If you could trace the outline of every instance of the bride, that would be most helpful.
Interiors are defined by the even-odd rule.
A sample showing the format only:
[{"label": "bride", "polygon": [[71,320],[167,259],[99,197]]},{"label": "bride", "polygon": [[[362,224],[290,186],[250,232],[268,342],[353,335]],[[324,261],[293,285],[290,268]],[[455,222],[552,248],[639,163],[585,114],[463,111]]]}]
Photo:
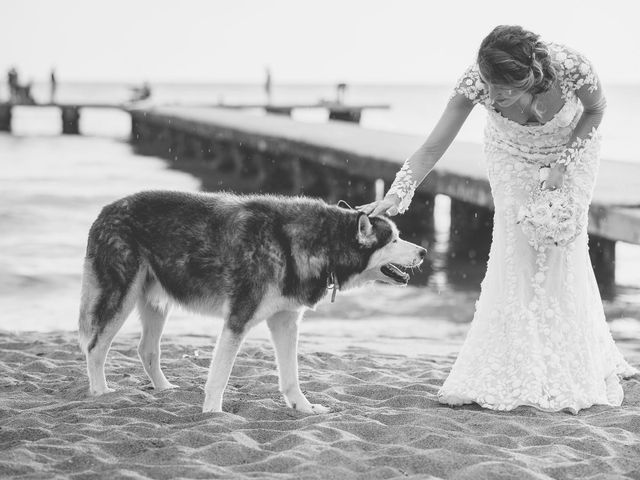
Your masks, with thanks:
[{"label": "bride", "polygon": [[[568,47],[542,41],[539,36],[518,26],[498,26],[481,42],[476,61],[461,77],[440,119],[424,144],[406,161],[384,199],[357,208],[370,215],[394,215],[407,210],[415,190],[445,152],[476,103],[488,109],[484,141],[488,175],[495,203],[493,239],[486,273],[470,330],[450,373],[437,395],[441,403],[459,405],[474,402],[489,409],[510,410],[524,404],[548,411],[568,410],[574,413],[596,404],[621,405],[624,394],[619,380],[637,373],[623,358],[610,335],[589,256],[586,223],[599,163],[599,138],[597,130],[603,116],[605,99],[600,82],[587,58]],[[557,190],[582,208],[577,209],[577,238],[563,246],[539,245],[532,241],[519,223],[519,213],[538,192]]]}]

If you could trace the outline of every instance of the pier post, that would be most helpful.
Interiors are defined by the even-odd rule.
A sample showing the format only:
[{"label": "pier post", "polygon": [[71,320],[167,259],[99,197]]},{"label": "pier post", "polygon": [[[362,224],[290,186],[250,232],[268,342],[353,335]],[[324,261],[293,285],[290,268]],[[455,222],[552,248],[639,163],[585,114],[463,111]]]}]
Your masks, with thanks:
[{"label": "pier post", "polygon": [[341,199],[346,201],[353,207],[374,201],[376,198],[376,180],[372,180],[371,178],[365,178],[358,176],[350,176],[347,174],[344,197]]},{"label": "pier post", "polygon": [[411,206],[405,213],[394,218],[401,232],[407,232],[403,235],[403,239],[417,243],[421,243],[423,239],[432,239],[435,233],[435,221],[434,216],[435,196],[427,193],[417,192],[412,201]]},{"label": "pier post", "polygon": [[450,258],[469,260],[471,264],[485,263],[488,259],[492,236],[493,224],[493,211],[476,205],[452,198],[451,203],[450,247]]},{"label": "pier post", "polygon": [[79,134],[79,123],[80,115],[79,108],[75,106],[61,106],[62,130],[62,134]]},{"label": "pier post", "polygon": [[303,192],[304,188],[304,177],[301,162],[299,158],[295,157],[288,157],[288,168],[292,194],[299,195]]},{"label": "pier post", "polygon": [[288,116],[290,117],[292,113],[292,108],[290,107],[281,107],[270,105],[266,106],[265,107],[265,112],[270,114],[274,114]]},{"label": "pier post", "polygon": [[165,126],[153,125],[153,130],[154,140],[151,144],[152,148],[150,151],[159,156],[175,161],[174,154],[175,156],[172,131],[169,127]]},{"label": "pier post", "polygon": [[178,130],[171,130],[171,145],[172,159],[174,162],[188,160],[191,156],[190,145],[188,140],[188,136],[185,132]]},{"label": "pier post", "polygon": [[144,138],[143,137],[144,129],[144,125],[139,120],[136,115],[132,113],[130,116],[131,118],[131,135],[130,139],[133,144],[139,144],[149,140]]},{"label": "pier post", "polygon": [[615,293],[615,241],[606,239],[593,235],[589,235],[589,253],[596,279],[602,296],[608,298],[612,297]]},{"label": "pier post", "polygon": [[361,109],[349,109],[342,107],[338,109],[329,109],[329,120],[337,120],[355,123],[359,123],[361,119]]},{"label": "pier post", "polygon": [[12,105],[9,103],[0,103],[0,132],[11,132],[12,110]]},{"label": "pier post", "polygon": [[344,200],[348,198],[347,193],[347,184],[346,175],[342,172],[333,169],[329,167],[325,167],[325,171],[323,173],[323,185],[325,189],[325,193],[322,196],[329,204],[336,204],[340,199]]},{"label": "pier post", "polygon": [[204,139],[198,136],[192,135],[188,137],[189,148],[188,149],[195,160],[205,162],[205,157],[206,147]]},{"label": "pier post", "polygon": [[244,175],[245,171],[246,160],[241,150],[241,146],[234,142],[228,144],[229,149],[228,153],[232,161],[233,167],[233,172],[238,175]]},{"label": "pier post", "polygon": [[203,145],[203,159],[209,170],[218,170],[223,173],[233,172],[235,169],[235,164],[232,160],[230,153],[232,149],[229,143],[218,139],[205,139]]},{"label": "pier post", "polygon": [[233,148],[230,142],[223,141],[218,141],[213,146],[213,155],[215,168],[225,173],[234,172],[237,168],[232,152]]}]

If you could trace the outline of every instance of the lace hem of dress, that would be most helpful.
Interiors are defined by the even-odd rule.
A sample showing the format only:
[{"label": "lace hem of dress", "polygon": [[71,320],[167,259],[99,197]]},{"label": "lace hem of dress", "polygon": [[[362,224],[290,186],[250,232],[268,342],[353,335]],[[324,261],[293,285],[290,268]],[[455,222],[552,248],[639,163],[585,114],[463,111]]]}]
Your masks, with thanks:
[{"label": "lace hem of dress", "polygon": [[386,195],[394,194],[400,199],[400,203],[398,206],[398,212],[403,213],[408,209],[418,184],[418,181],[412,177],[412,172],[408,159],[403,165],[403,166],[397,173],[394,181]]},{"label": "lace hem of dress", "polygon": [[611,373],[603,379],[604,391],[599,394],[568,396],[559,396],[541,395],[538,399],[527,395],[511,395],[503,398],[488,390],[475,392],[471,395],[466,389],[462,389],[457,386],[444,388],[440,388],[437,394],[437,398],[440,403],[452,406],[458,406],[476,403],[484,408],[499,411],[509,411],[522,406],[534,407],[539,410],[549,412],[568,411],[576,415],[580,410],[596,405],[620,406],[624,398],[620,380],[629,378],[638,375],[638,370],[628,364],[624,359],[620,359]]}]

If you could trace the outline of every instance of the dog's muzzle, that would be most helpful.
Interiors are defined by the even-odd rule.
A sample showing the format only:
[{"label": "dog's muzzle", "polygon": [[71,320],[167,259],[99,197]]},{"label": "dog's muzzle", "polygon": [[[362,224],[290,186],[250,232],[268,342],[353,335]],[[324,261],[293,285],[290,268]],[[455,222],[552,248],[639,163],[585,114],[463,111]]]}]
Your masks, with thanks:
[{"label": "dog's muzzle", "polygon": [[391,279],[395,283],[402,285],[406,285],[410,279],[410,275],[402,269],[405,268],[415,268],[421,265],[427,253],[426,249],[420,249],[418,254],[420,258],[415,262],[410,265],[406,265],[404,266],[392,263],[384,264],[379,270],[387,277]]},{"label": "dog's muzzle", "polygon": [[384,265],[380,268],[381,273],[388,277],[396,283],[406,285],[410,279],[410,275],[404,271],[398,266],[394,264],[391,263]]}]

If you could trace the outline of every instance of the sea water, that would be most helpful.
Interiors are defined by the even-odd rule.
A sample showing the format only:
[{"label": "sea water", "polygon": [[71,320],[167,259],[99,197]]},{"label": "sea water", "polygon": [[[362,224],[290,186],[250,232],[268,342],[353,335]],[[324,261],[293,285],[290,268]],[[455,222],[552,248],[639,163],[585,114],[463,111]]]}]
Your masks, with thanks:
[{"label": "sea water", "polygon": [[[129,115],[118,111],[87,110],[82,112],[80,136],[60,136],[60,112],[54,108],[31,109],[17,106],[14,110],[13,134],[0,134],[0,328],[11,330],[72,330],[76,328],[82,264],[88,229],[103,206],[119,197],[144,189],[200,190],[200,181],[193,176],[171,169],[164,159],[136,155],[127,142],[130,126]],[[439,319],[440,331],[447,332],[446,324],[463,324],[471,320],[474,303],[479,292],[479,282],[454,283],[449,280],[446,262],[435,262],[428,284],[404,289],[376,287],[374,295],[368,293],[340,295],[340,308],[328,305],[310,318],[344,318],[350,320],[404,317],[418,322]],[[349,103],[389,103],[392,109],[364,111],[362,127],[426,135],[435,123],[448,98],[450,88],[439,86],[350,86],[346,94]],[[603,157],[636,162],[631,144],[634,137],[633,114],[640,106],[628,87],[610,88],[607,121],[603,126]],[[634,330],[640,316],[640,247],[618,243],[616,273],[619,286],[617,298],[605,303],[609,318],[624,318],[624,325]],[[155,102],[204,103],[227,102],[248,103],[264,101],[264,94],[258,85],[159,85],[154,87],[153,96]],[[123,85],[101,85],[61,84],[58,94],[60,101],[125,101],[129,89]],[[273,102],[312,102],[333,97],[332,85],[292,86],[275,88]],[[447,197],[439,197],[436,212],[437,232],[431,254],[446,256],[448,217]],[[458,139],[481,142],[484,117],[478,108],[460,133]],[[294,112],[294,119],[310,122],[327,122],[327,114],[322,109]],[[35,87],[36,98],[47,101],[45,85]],[[176,321],[187,322],[185,314]]]}]

